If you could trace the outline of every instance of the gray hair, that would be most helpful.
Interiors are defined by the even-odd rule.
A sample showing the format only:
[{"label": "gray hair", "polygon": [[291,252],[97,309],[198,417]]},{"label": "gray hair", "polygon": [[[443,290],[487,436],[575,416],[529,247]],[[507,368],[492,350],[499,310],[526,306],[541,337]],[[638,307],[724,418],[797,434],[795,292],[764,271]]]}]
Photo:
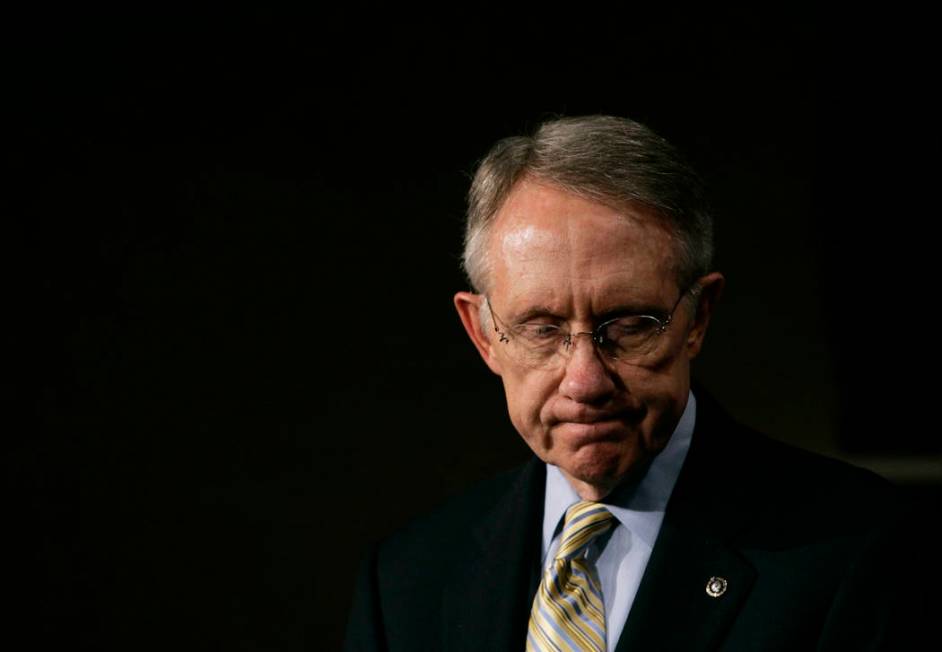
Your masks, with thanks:
[{"label": "gray hair", "polygon": [[684,288],[711,270],[713,251],[713,225],[701,179],[672,145],[645,126],[626,118],[597,115],[556,119],[541,124],[532,136],[510,137],[498,141],[479,164],[469,191],[463,266],[471,286],[478,292],[487,292],[490,268],[487,252],[487,244],[493,219],[516,184],[525,177],[551,184],[577,195],[617,208],[637,203],[653,208],[668,228],[676,243],[677,286]]}]

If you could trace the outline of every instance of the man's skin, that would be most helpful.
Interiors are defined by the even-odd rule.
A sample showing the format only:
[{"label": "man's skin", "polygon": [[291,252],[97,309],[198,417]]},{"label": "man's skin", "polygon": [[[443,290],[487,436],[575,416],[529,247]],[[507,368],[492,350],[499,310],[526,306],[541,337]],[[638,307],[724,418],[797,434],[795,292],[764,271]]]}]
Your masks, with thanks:
[{"label": "man's skin", "polygon": [[[495,332],[482,295],[459,291],[453,299],[464,327],[488,367],[502,378],[512,423],[539,459],[557,466],[582,499],[600,501],[634,472],[642,469],[664,448],[686,405],[690,383],[690,361],[699,353],[715,303],[723,289],[724,277],[716,271],[699,279],[700,293],[682,300],[667,331],[659,336],[656,353],[642,365],[617,362],[599,354],[587,337],[576,337],[570,357],[553,368],[530,368],[509,357],[506,344]],[[677,283],[675,240],[652,209],[638,205],[615,208],[577,196],[550,184],[528,179],[518,182],[495,217],[487,247],[489,273],[486,290],[488,305],[506,325],[527,322],[567,324],[572,332],[587,332],[606,319],[629,312],[667,315],[682,293]]]}]

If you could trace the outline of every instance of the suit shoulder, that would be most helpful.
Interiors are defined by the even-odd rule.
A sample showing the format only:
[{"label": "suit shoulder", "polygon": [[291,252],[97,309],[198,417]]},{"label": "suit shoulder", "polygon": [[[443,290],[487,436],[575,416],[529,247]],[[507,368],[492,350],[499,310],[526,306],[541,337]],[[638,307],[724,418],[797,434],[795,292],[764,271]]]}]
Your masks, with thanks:
[{"label": "suit shoulder", "polygon": [[749,493],[746,499],[765,527],[775,532],[780,541],[809,537],[857,537],[883,529],[891,529],[908,510],[903,494],[888,481],[875,473],[839,460],[783,443],[740,424],[734,424],[729,427],[725,458],[733,467],[727,487],[729,492]]},{"label": "suit shoulder", "polygon": [[787,491],[793,498],[803,495],[845,491],[850,490],[878,494],[886,493],[893,486],[877,474],[836,459],[781,442],[737,421],[728,414],[711,395],[700,388],[698,395],[698,414],[693,447],[705,452],[706,468],[727,469],[728,473],[741,481],[749,480],[750,485],[772,491]]},{"label": "suit shoulder", "polygon": [[752,470],[752,474],[774,491],[787,494],[793,499],[814,497],[822,501],[827,497],[852,493],[862,499],[893,495],[894,491],[891,483],[874,472],[828,456],[803,449],[771,438],[748,427],[737,424],[734,428],[735,448],[741,451],[739,462]]},{"label": "suit shoulder", "polygon": [[426,514],[416,517],[394,532],[380,543],[381,555],[394,559],[421,558],[430,555],[440,557],[444,551],[454,551],[458,555],[466,547],[475,525],[485,519],[501,502],[516,491],[521,491],[521,485],[533,480],[527,477],[534,474],[534,463],[525,465],[502,473],[492,478],[485,480],[462,492],[449,498]]}]

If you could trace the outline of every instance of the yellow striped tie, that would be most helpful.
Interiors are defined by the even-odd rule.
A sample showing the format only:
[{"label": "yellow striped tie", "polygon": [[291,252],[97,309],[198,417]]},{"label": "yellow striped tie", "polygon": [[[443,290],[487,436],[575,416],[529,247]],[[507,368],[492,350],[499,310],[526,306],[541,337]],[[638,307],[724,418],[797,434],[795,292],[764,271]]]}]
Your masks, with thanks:
[{"label": "yellow striped tie", "polygon": [[594,570],[582,555],[586,548],[595,538],[608,531],[613,525],[614,517],[602,504],[581,500],[566,511],[561,544],[552,564],[546,571],[533,603],[528,631],[527,652],[579,652],[583,651],[606,652],[605,615],[600,587]]}]

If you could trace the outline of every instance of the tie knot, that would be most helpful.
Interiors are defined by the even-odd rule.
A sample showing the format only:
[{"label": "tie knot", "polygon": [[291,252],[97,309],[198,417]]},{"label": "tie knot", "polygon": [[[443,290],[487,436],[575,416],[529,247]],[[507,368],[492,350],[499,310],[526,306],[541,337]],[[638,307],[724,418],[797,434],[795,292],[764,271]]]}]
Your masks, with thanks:
[{"label": "tie knot", "polygon": [[580,501],[571,506],[566,512],[565,517],[561,543],[555,559],[571,559],[596,538],[609,530],[613,525],[614,517],[605,506],[599,503],[588,501]]}]

